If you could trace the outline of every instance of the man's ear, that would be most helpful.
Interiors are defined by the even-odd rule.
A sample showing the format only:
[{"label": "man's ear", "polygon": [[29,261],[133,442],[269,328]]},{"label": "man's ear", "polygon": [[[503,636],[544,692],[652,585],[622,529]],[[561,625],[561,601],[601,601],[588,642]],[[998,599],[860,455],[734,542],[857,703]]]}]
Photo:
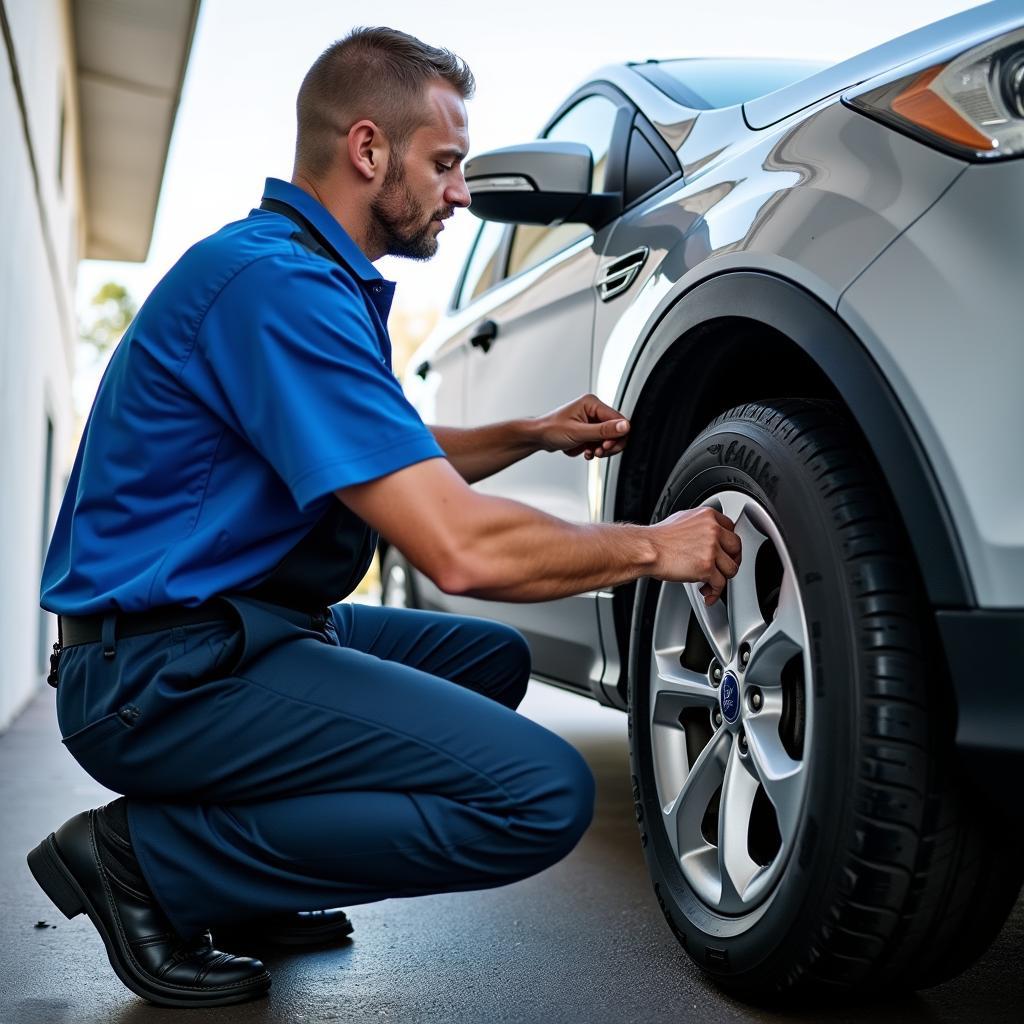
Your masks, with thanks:
[{"label": "man's ear", "polygon": [[347,141],[349,158],[354,168],[368,180],[372,180],[383,172],[386,162],[388,148],[382,132],[373,121],[365,119],[355,123],[348,132]]}]

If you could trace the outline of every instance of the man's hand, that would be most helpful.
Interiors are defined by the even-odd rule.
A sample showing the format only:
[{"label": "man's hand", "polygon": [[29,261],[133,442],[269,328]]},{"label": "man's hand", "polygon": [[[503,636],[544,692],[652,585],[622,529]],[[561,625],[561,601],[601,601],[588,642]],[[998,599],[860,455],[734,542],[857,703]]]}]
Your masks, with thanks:
[{"label": "man's hand", "polygon": [[718,600],[728,580],[736,575],[741,561],[742,551],[741,539],[734,531],[735,523],[727,516],[709,507],[704,506],[675,513],[648,528],[655,539],[658,554],[653,576],[662,580],[703,583],[699,590],[708,606]]},{"label": "man's hand", "polygon": [[587,394],[540,418],[540,447],[546,451],[562,451],[568,456],[584,455],[586,460],[614,455],[624,448],[629,429],[629,422],[616,410],[603,403],[594,394]]}]

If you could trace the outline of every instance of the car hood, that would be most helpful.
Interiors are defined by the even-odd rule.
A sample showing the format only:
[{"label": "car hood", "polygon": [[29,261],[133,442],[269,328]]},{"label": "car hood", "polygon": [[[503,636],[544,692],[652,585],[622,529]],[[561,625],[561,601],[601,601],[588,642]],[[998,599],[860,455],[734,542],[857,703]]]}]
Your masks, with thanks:
[{"label": "car hood", "polygon": [[1024,24],[1024,13],[1019,0],[998,0],[946,18],[908,33],[793,84],[742,105],[748,127],[756,130],[766,128],[828,96],[880,75],[908,62],[962,43],[964,49]]}]

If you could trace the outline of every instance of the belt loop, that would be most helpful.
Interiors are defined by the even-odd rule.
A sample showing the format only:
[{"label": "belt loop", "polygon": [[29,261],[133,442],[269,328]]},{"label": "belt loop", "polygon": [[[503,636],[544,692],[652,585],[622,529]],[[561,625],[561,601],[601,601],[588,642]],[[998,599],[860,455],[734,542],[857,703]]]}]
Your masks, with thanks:
[{"label": "belt loop", "polygon": [[103,645],[103,654],[106,659],[113,659],[116,653],[115,629],[117,616],[115,611],[104,616],[101,629],[101,637]]}]

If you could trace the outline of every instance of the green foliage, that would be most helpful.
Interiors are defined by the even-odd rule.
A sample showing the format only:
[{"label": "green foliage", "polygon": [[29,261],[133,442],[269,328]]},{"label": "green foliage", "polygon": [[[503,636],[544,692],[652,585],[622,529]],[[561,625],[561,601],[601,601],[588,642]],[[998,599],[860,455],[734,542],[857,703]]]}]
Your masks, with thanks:
[{"label": "green foliage", "polygon": [[80,326],[80,334],[82,341],[94,347],[97,354],[106,352],[118,342],[137,311],[137,307],[133,298],[123,285],[111,281],[103,284],[91,300],[89,310]]}]

